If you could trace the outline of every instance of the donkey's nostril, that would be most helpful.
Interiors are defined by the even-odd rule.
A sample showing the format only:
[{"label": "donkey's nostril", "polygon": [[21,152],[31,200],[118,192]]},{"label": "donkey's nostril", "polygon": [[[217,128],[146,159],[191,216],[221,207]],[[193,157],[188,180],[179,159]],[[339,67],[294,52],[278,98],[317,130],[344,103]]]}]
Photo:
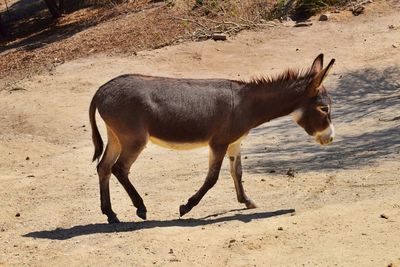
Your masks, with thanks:
[{"label": "donkey's nostril", "polygon": [[330,137],[329,141],[332,142],[333,141],[333,137]]}]

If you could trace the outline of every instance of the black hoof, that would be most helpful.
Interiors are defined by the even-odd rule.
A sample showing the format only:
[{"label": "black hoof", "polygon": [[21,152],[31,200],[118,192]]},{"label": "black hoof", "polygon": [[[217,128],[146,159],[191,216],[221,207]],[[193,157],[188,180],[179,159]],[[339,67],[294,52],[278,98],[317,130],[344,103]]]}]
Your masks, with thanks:
[{"label": "black hoof", "polygon": [[119,219],[115,216],[111,217],[108,217],[108,223],[111,224],[120,223]]},{"label": "black hoof", "polygon": [[184,215],[190,211],[191,210],[187,208],[186,205],[180,205],[179,209],[180,217],[184,216]]},{"label": "black hoof", "polygon": [[146,220],[147,217],[146,216],[147,211],[145,210],[137,210],[136,215],[137,213],[137,216],[144,220]]}]

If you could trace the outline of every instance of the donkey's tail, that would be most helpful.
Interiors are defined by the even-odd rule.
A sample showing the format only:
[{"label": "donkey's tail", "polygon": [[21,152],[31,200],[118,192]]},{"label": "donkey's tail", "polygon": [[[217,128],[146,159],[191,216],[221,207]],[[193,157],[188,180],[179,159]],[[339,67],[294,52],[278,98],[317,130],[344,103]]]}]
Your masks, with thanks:
[{"label": "donkey's tail", "polygon": [[96,101],[94,96],[90,104],[89,111],[89,117],[92,130],[92,140],[94,145],[95,151],[92,160],[93,161],[97,160],[98,161],[103,151],[103,141],[99,132],[96,122],[95,114],[97,106],[97,105]]}]

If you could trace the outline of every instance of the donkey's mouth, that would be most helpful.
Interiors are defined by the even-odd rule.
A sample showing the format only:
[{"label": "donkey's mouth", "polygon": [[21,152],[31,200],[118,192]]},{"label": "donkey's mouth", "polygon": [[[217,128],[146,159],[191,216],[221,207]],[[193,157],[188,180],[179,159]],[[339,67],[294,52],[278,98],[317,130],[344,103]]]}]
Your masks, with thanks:
[{"label": "donkey's mouth", "polygon": [[324,145],[328,145],[333,142],[333,138],[334,137],[330,136],[324,138],[323,136],[319,135],[317,135],[315,139],[316,139],[317,142],[324,146]]},{"label": "donkey's mouth", "polygon": [[315,138],[317,142],[318,142],[322,145],[327,145],[331,143],[332,143],[333,140],[335,135],[335,131],[333,125],[330,123],[328,127],[322,131],[315,134]]}]

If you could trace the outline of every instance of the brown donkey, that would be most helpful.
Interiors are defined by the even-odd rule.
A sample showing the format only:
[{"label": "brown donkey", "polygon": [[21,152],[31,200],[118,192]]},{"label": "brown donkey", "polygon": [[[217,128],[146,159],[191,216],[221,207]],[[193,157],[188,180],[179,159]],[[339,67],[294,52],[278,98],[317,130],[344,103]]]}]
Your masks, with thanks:
[{"label": "brown donkey", "polygon": [[242,172],[240,150],[241,141],[252,128],[276,118],[293,113],[293,119],[322,145],[330,143],[335,135],[330,116],[331,110],[331,101],[322,83],[334,62],[334,59],[323,69],[323,54],[320,54],[314,61],[310,69],[304,72],[289,70],[274,78],[255,78],[248,82],[222,79],[182,79],[146,76],[133,74],[120,76],[111,80],[99,88],[92,99],[89,112],[92,129],[92,136],[95,149],[93,160],[98,160],[103,152],[103,143],[96,124],[95,115],[96,108],[106,125],[108,141],[104,154],[97,167],[100,185],[101,210],[108,218],[108,223],[115,223],[119,221],[111,206],[109,188],[109,180],[112,172],[127,191],[137,211],[137,216],[146,220],[146,208],[141,197],[128,178],[129,170],[149,140],[159,145],[176,149],[186,149],[209,145],[209,169],[204,183],[185,205],[180,206],[180,216],[188,213],[217,182],[221,166],[225,155],[229,155],[231,175],[234,181],[238,201],[245,204],[247,208],[256,208],[254,202],[245,194],[242,182]]}]

